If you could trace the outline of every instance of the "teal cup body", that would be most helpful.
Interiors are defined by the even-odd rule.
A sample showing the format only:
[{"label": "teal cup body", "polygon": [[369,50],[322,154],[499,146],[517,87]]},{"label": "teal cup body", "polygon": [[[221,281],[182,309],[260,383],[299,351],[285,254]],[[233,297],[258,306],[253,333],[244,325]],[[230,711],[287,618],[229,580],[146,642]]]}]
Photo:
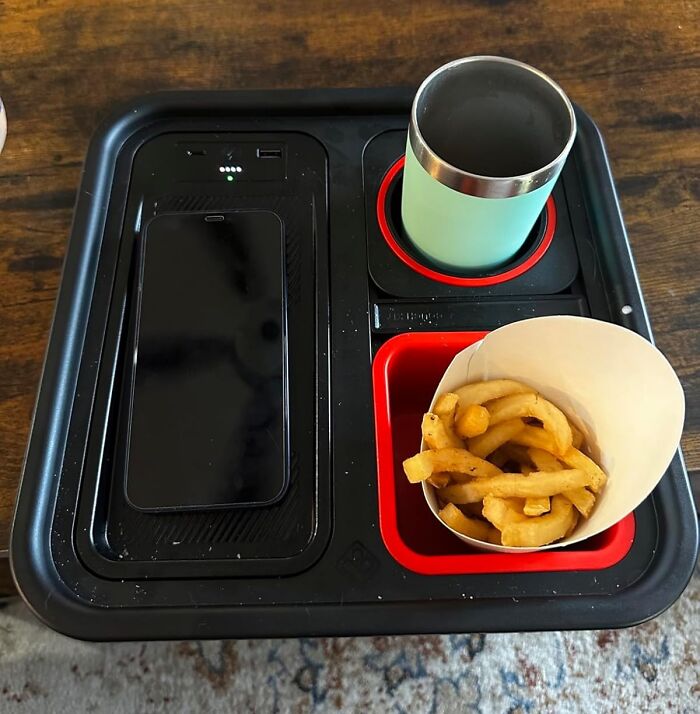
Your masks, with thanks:
[{"label": "teal cup body", "polygon": [[421,85],[413,104],[404,166],[401,211],[403,225],[408,238],[428,262],[447,269],[466,270],[492,269],[509,262],[523,245],[547,202],[575,139],[576,125],[573,107],[563,91],[546,75],[523,63],[499,57],[472,57],[458,60],[436,70]]}]

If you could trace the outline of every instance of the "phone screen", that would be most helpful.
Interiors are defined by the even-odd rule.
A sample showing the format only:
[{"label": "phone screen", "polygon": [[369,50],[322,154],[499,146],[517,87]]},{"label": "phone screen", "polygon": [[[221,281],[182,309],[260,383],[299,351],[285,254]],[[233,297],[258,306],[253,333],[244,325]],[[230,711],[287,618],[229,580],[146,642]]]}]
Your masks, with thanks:
[{"label": "phone screen", "polygon": [[269,504],[282,497],[288,480],[286,397],[284,239],[282,222],[275,213],[264,211],[241,211],[213,215],[195,214],[161,215],[149,221],[139,245],[136,342],[133,356],[132,391],[126,485],[126,496],[133,506],[142,510],[187,509]]}]

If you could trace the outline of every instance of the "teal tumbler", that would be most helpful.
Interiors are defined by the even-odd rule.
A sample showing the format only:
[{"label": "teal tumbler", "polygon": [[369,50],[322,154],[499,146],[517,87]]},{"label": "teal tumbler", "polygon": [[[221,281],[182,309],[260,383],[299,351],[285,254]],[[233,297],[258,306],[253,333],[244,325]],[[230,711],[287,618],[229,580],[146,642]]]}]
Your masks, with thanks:
[{"label": "teal tumbler", "polygon": [[500,57],[480,56],[458,59],[436,70],[421,85],[413,103],[406,151],[401,206],[402,221],[408,238],[432,264],[449,269],[468,270],[492,269],[509,262],[523,245],[545,205],[576,137],[576,121],[572,104],[561,88],[550,77],[524,63]]}]

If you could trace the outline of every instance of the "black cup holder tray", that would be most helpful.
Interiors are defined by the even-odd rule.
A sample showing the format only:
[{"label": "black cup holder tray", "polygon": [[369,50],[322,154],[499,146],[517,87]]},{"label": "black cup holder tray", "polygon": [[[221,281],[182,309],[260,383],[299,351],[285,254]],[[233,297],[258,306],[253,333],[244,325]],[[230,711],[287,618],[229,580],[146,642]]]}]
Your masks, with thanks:
[{"label": "black cup holder tray", "polygon": [[[680,452],[653,493],[634,513],[634,540],[618,562],[598,570],[558,570],[424,575],[402,566],[388,551],[380,529],[371,364],[378,349],[393,336],[409,332],[485,331],[522,318],[558,314],[582,315],[615,322],[652,339],[602,140],[592,120],[577,107],[578,137],[548,205],[519,254],[509,264],[489,273],[451,272],[425,264],[402,232],[400,217],[401,168],[412,90],[385,89],[258,92],[176,92],[140,98],[114,114],[96,133],[87,156],[17,504],[11,547],[12,569],[21,594],[39,618],[55,629],[84,640],[214,638],[568,629],[628,626],[659,614],[680,595],[692,573],[698,548],[697,521]],[[129,402],[123,359],[133,336],[134,247],[146,218],[160,213],[266,209],[278,213],[285,229],[291,401],[297,419],[291,448],[289,489],[274,506],[187,513],[146,513],[132,509],[123,496],[123,437],[119,414]],[[252,147],[264,141],[284,150],[284,168],[270,173],[268,164],[257,164],[250,181],[231,182],[217,168],[232,141]]]}]

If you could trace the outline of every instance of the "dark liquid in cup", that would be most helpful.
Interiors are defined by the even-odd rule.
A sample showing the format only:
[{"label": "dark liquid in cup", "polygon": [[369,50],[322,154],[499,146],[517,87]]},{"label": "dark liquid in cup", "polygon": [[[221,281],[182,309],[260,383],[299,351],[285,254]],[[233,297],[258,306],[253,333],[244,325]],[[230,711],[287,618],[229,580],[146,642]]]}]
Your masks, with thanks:
[{"label": "dark liquid in cup", "polygon": [[556,90],[537,76],[523,72],[521,68],[501,62],[480,63],[462,65],[439,76],[422,96],[417,109],[418,127],[428,146],[443,160],[462,170],[482,176],[501,177],[517,176],[533,172],[552,162],[566,146],[571,130],[571,122],[568,112]]}]

